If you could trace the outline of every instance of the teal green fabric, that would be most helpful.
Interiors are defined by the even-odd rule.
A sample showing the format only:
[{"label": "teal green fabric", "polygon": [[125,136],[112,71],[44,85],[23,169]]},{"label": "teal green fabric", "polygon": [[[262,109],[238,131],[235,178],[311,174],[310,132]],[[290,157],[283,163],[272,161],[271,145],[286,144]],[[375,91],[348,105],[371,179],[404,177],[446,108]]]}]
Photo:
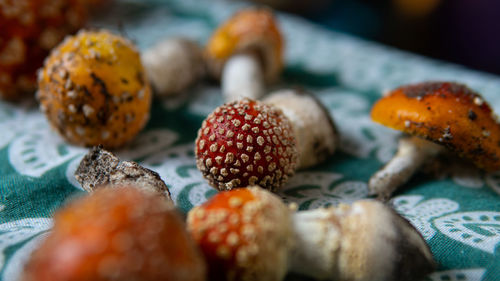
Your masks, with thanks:
[{"label": "teal green fabric", "polygon": [[[402,84],[427,80],[451,80],[465,83],[480,93],[500,113],[500,78],[427,59],[344,35],[325,30],[292,16],[280,14],[279,19],[286,37],[286,68],[279,84],[273,88],[298,87],[310,90],[324,103],[335,120],[341,134],[340,146],[335,155],[322,165],[298,172],[279,193],[288,202],[296,202],[302,210],[357,200],[367,197],[367,180],[377,169],[391,158],[396,149],[399,133],[376,124],[370,120],[369,111],[373,103],[384,91]],[[34,107],[0,102],[0,280],[14,281],[22,270],[22,265],[50,229],[54,211],[68,200],[85,194],[72,176],[86,149],[68,145],[51,130],[43,115]],[[454,163],[447,163],[438,177],[419,172],[391,201],[397,211],[407,218],[422,234],[430,246],[439,266],[438,271],[428,276],[427,280],[500,280],[500,173],[487,174],[472,167]],[[155,101],[147,128],[127,147],[115,152],[123,159],[134,160],[158,172],[170,188],[176,205],[185,212],[215,193],[208,185],[196,168],[193,154],[194,140],[202,119],[222,102],[218,86],[213,84],[201,84],[179,96]],[[92,26],[109,28],[130,36],[142,50],[163,38],[176,35],[187,36],[204,43],[217,24],[245,5],[219,0],[137,1],[116,2],[112,10],[94,21]],[[310,280],[305,277],[290,275],[286,280]]]}]

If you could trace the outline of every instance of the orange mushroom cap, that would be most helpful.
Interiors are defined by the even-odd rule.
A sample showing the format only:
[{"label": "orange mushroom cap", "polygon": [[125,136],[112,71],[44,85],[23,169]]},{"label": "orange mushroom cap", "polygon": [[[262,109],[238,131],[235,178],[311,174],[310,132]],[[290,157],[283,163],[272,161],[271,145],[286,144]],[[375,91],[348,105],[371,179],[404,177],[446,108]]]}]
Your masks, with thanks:
[{"label": "orange mushroom cap", "polygon": [[116,148],[122,146],[136,136],[149,119],[151,100],[151,90],[141,62],[139,52],[132,43],[127,39],[104,30],[92,31],[82,30],[74,36],[69,36],[54,49],[46,60],[42,69],[39,74],[39,89],[38,96],[40,103],[40,108],[45,114],[53,127],[70,143],[83,146],[91,146],[102,145],[106,148]]},{"label": "orange mushroom cap", "polygon": [[203,204],[194,208],[188,213],[187,228],[203,253],[207,262],[210,280],[282,280],[286,271],[288,260],[288,255],[292,234],[290,212],[277,196],[259,187],[253,187],[233,190],[219,193]]},{"label": "orange mushroom cap", "polygon": [[133,185],[119,187],[105,187],[88,196],[76,200],[56,213],[54,220],[54,226],[49,236],[33,254],[25,269],[22,281],[89,281],[129,280],[146,281],[160,280],[171,281],[183,280],[188,281],[205,281],[206,266],[200,252],[191,239],[180,216],[173,206],[161,196],[155,193],[142,191]]},{"label": "orange mushroom cap", "polygon": [[470,159],[476,166],[489,171],[500,169],[500,126],[489,105],[484,101],[480,95],[462,84],[451,82],[425,82],[417,84],[408,85],[397,88],[381,99],[372,107],[371,116],[374,121],[409,134],[418,136],[445,146],[451,150],[457,152],[460,156]]},{"label": "orange mushroom cap", "polygon": [[267,9],[246,9],[237,13],[231,18],[223,24],[214,32],[207,45],[206,50],[212,74],[219,79],[225,62],[233,55],[237,53],[250,52],[256,52],[260,59],[263,66],[264,75],[267,81],[274,81],[280,72],[283,66],[283,39],[277,23],[272,12]]}]

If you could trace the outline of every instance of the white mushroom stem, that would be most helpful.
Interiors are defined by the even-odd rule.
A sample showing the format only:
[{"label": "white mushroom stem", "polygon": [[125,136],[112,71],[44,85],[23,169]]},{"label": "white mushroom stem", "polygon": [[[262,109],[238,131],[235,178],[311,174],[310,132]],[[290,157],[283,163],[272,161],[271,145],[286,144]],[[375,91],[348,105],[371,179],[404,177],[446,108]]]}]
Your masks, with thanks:
[{"label": "white mushroom stem", "polygon": [[428,160],[433,158],[439,153],[444,150],[443,146],[431,142],[418,137],[406,137],[399,140],[398,150],[395,156],[380,170],[373,175],[370,179],[368,185],[371,194],[377,195],[382,199],[387,199],[400,186],[408,181],[408,180],[422,164]]},{"label": "white mushroom stem", "polygon": [[225,101],[230,102],[244,98],[259,99],[264,93],[264,76],[261,64],[257,58],[250,53],[243,53],[241,54],[237,54],[228,59],[223,68],[221,80],[222,93]]},{"label": "white mushroom stem", "polygon": [[268,104],[273,105],[281,109],[291,122],[297,143],[297,148],[299,153],[298,168],[305,168],[313,166],[325,160],[333,154],[338,144],[338,134],[333,121],[329,113],[313,95],[295,90],[281,90],[271,94],[262,101]]},{"label": "white mushroom stem", "polygon": [[196,42],[182,38],[173,38],[159,42],[151,48],[145,51],[142,55],[142,60],[148,77],[156,92],[160,96],[167,96],[180,93],[200,79],[206,73],[205,65],[201,48]]},{"label": "white mushroom stem", "polygon": [[293,215],[293,226],[296,236],[295,247],[291,254],[290,261],[290,270],[319,279],[362,281],[368,281],[415,280],[432,271],[435,266],[432,255],[422,236],[405,220],[384,204],[374,200],[364,200],[355,202],[352,206],[342,204],[338,207],[298,212]]}]

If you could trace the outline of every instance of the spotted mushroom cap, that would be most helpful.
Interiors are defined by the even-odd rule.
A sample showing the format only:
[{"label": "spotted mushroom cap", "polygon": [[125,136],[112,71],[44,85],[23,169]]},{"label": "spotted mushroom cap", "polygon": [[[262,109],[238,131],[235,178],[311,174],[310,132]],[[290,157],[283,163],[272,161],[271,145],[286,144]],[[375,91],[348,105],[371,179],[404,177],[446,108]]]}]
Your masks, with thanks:
[{"label": "spotted mushroom cap", "polygon": [[234,54],[248,52],[255,52],[260,59],[263,66],[264,76],[268,82],[275,80],[283,68],[283,48],[284,42],[278,25],[272,12],[267,9],[257,9],[253,8],[243,10],[237,13],[223,24],[214,32],[207,45],[206,52],[212,73],[216,78],[220,78],[223,66],[228,59]]},{"label": "spotted mushroom cap", "polygon": [[275,190],[280,187],[294,174],[297,158],[297,152],[295,140],[290,122],[283,114],[281,110],[258,101],[244,99],[244,100],[227,103],[215,109],[203,122],[197,137],[195,150],[197,167],[212,186],[220,190],[229,190],[233,188],[257,185],[270,190]]},{"label": "spotted mushroom cap", "polygon": [[419,136],[445,146],[458,154],[471,160],[475,165],[486,170],[491,171],[500,169],[500,127],[490,107],[479,94],[462,84],[451,82],[427,82],[403,86],[392,91],[380,100],[372,107],[371,116],[374,121],[409,134]]},{"label": "spotted mushroom cap", "polygon": [[145,125],[148,120],[151,102],[151,93],[138,52],[129,40],[103,30],[101,31],[80,31],[77,35],[66,38],[57,48],[52,51],[39,75],[39,93],[40,109],[45,113],[51,124],[68,142],[83,146],[95,146],[100,144],[107,148],[115,148],[121,146],[134,137]]},{"label": "spotted mushroom cap", "polygon": [[201,249],[207,261],[210,280],[246,280],[271,281],[282,280],[287,270],[288,256],[289,249],[292,245],[291,224],[289,210],[278,197],[269,192],[258,187],[240,189],[218,193],[208,201],[200,206],[193,208],[188,214],[187,224],[188,230]]},{"label": "spotted mushroom cap", "polygon": [[54,220],[54,226],[48,237],[33,254],[25,269],[22,281],[81,281],[128,280],[147,281],[168,280],[205,281],[206,267],[203,257],[187,232],[180,216],[171,204],[158,194],[151,192],[144,192],[133,186],[124,186],[119,188],[103,188],[83,198],[78,199],[56,213]]},{"label": "spotted mushroom cap", "polygon": [[87,15],[87,9],[83,0],[9,0],[0,2],[0,98],[13,100],[18,99],[29,93],[33,95],[36,85],[36,70],[41,67],[44,59],[52,48],[56,46],[67,34],[75,32],[85,24]]}]

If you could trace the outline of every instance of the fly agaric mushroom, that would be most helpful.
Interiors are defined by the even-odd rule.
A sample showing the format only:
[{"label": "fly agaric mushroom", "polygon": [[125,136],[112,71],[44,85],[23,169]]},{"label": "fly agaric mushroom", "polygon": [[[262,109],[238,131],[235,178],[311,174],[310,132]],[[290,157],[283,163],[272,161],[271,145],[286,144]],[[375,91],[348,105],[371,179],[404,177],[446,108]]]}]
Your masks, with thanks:
[{"label": "fly agaric mushroom", "polygon": [[433,270],[435,266],[432,255],[422,236],[404,219],[388,207],[377,201],[371,200],[358,201],[351,206],[341,204],[340,206],[299,212],[290,212],[278,197],[258,187],[250,187],[217,194],[205,203],[192,209],[188,214],[188,230],[201,249],[209,266],[209,275],[216,280],[262,280],[277,281],[282,280],[287,269],[319,279],[366,281],[418,280]]},{"label": "fly agaric mushroom", "polygon": [[217,108],[203,121],[202,126],[199,130],[195,150],[197,167],[212,186],[220,190],[229,190],[233,188],[257,184],[266,189],[275,190],[284,184],[294,173],[297,160],[297,152],[295,140],[290,122],[286,116],[277,108],[258,101],[245,99],[222,105]]},{"label": "fly agaric mushroom", "polygon": [[370,191],[382,198],[387,198],[399,186],[405,183],[420,166],[427,160],[431,159],[446,148],[462,157],[470,159],[476,166],[488,171],[500,170],[500,127],[489,105],[483,100],[481,96],[464,85],[452,82],[426,82],[417,84],[403,86],[392,91],[373,106],[371,116],[374,121],[413,136],[401,139],[397,153],[391,161],[383,168],[372,176],[369,182]]},{"label": "fly agaric mushroom", "polygon": [[269,83],[276,80],[283,66],[283,39],[277,23],[272,12],[266,9],[246,9],[237,13],[216,30],[208,42],[206,49],[209,70],[214,77],[221,80],[223,94],[226,101],[232,101],[246,97],[256,99],[264,94],[264,83]]},{"label": "fly agaric mushroom", "polygon": [[40,108],[57,132],[69,142],[76,145],[91,146],[102,145],[107,148],[115,148],[123,145],[134,137],[145,125],[149,118],[151,99],[151,90],[140,59],[139,53],[129,40],[106,31],[88,31],[82,30],[77,35],[68,37],[56,48],[52,50],[51,54],[46,60],[43,68],[39,73],[39,89],[38,96],[40,103]]},{"label": "fly agaric mushroom", "polygon": [[192,209],[188,214],[187,223],[188,230],[206,258],[210,280],[251,280],[270,281],[283,279],[287,271],[288,255],[291,245],[292,237],[290,215],[288,208],[281,201],[278,197],[258,187],[244,189],[239,189],[228,192],[222,192],[217,194],[205,203]]},{"label": "fly agaric mushroom", "polygon": [[22,98],[26,94],[34,95],[36,87],[36,70],[42,66],[44,59],[52,48],[56,46],[66,35],[75,32],[85,24],[88,12],[86,1],[76,0],[10,0],[0,2],[0,98],[15,100]]},{"label": "fly agaric mushroom", "polygon": [[202,49],[196,42],[182,38],[172,38],[160,42],[151,48],[145,51],[142,56],[143,63],[149,78],[157,94],[161,96],[167,96],[179,93],[186,89],[199,79],[205,74],[205,66]]},{"label": "fly agaric mushroom", "polygon": [[78,199],[56,213],[54,220],[54,226],[48,237],[33,254],[25,269],[22,281],[77,281],[92,280],[96,281],[125,280],[147,281],[170,280],[201,281],[205,280],[206,265],[201,254],[186,231],[185,226],[174,206],[155,193],[143,191],[131,186],[123,186],[119,188],[102,188],[88,196]]},{"label": "fly agaric mushroom", "polygon": [[75,172],[75,178],[87,192],[93,192],[103,187],[119,187],[125,185],[132,185],[143,190],[153,191],[158,193],[165,197],[168,201],[171,201],[170,193],[168,188],[164,182],[156,172],[141,166],[135,162],[129,161],[122,161],[110,152],[103,149],[99,146],[93,148],[84,156]]},{"label": "fly agaric mushroom", "polygon": [[197,166],[212,186],[220,190],[228,190],[238,187],[245,187],[249,185],[257,185],[270,190],[275,190],[285,184],[290,176],[294,175],[297,165],[301,168],[308,167],[320,162],[333,153],[338,142],[336,130],[332,120],[327,112],[313,96],[290,90],[274,93],[264,102],[246,99],[225,104],[215,109],[203,122],[198,134],[195,151]]}]

